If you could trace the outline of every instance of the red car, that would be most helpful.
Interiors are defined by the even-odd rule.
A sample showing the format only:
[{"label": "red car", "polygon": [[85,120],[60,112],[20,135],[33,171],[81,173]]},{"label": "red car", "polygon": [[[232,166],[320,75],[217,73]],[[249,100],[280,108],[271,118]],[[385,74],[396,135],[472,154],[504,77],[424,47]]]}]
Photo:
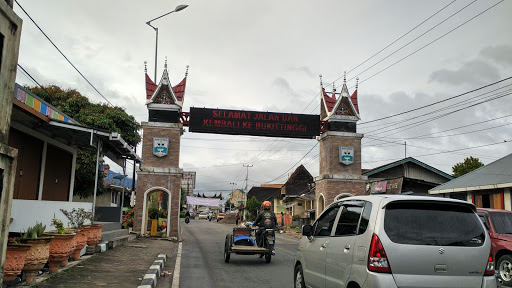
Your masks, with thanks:
[{"label": "red car", "polygon": [[491,240],[492,245],[491,245],[496,265],[496,270],[499,270],[499,275],[505,285],[509,286],[512,285],[512,211],[502,210],[496,209],[478,208],[477,213],[488,230]]}]

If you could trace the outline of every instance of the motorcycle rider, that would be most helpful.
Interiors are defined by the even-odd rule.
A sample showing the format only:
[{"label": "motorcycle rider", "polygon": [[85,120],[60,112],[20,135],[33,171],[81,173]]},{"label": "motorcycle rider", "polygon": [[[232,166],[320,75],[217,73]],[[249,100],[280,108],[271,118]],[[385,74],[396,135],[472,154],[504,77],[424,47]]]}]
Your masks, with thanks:
[{"label": "motorcycle rider", "polygon": [[185,221],[187,224],[190,220],[190,212],[187,210],[185,214]]},{"label": "motorcycle rider", "polygon": [[[277,226],[277,219],[273,211],[271,211],[272,206],[269,201],[264,201],[261,206],[262,210],[257,217],[252,226],[258,226],[259,228],[255,233],[256,238],[256,242],[258,247],[262,247],[261,234],[267,229],[275,229]],[[272,252],[275,256],[274,250]]]}]

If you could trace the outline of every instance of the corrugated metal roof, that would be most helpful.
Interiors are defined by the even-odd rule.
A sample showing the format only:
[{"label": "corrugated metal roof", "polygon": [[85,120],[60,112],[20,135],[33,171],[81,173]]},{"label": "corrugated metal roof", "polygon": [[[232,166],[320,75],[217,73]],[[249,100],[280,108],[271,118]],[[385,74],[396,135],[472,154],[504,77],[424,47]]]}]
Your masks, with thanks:
[{"label": "corrugated metal roof", "polygon": [[492,189],[499,185],[508,185],[512,186],[512,153],[506,156],[471,172],[429,190],[429,194],[453,192],[458,192],[456,191],[449,191],[449,190],[469,188],[468,190]]}]

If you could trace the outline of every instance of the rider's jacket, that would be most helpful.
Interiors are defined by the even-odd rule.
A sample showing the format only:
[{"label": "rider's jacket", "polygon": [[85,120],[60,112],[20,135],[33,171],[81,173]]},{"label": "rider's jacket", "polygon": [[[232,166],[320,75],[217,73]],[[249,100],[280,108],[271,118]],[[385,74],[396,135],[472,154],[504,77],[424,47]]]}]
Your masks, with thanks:
[{"label": "rider's jacket", "polygon": [[266,209],[259,214],[254,222],[254,226],[258,226],[261,228],[265,228],[272,229],[276,227],[277,223],[277,219],[273,211]]}]

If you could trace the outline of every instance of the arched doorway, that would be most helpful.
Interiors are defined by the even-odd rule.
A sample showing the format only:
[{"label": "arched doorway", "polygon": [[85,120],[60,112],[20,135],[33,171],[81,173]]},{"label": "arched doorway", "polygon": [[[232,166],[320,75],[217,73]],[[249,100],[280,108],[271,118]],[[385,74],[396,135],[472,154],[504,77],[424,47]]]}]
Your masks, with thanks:
[{"label": "arched doorway", "polygon": [[323,194],[320,194],[318,198],[317,205],[317,217],[319,216],[324,209],[325,207],[325,200]]},{"label": "arched doorway", "polygon": [[163,187],[153,187],[144,192],[142,216],[142,223],[140,231],[141,235],[149,234],[151,227],[148,220],[157,220],[159,226],[163,226],[163,222],[166,222],[165,233],[168,238],[170,234],[171,216],[171,192],[167,189]]}]

